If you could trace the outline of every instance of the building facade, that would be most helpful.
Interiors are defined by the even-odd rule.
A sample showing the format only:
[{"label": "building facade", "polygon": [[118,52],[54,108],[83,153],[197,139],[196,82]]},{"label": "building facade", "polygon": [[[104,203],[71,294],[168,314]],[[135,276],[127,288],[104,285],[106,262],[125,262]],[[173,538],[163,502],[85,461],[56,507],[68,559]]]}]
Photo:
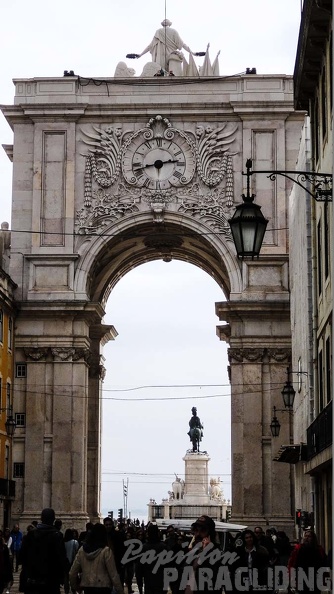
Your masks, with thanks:
[{"label": "building facade", "polygon": [[[290,201],[290,269],[292,337],[292,366],[296,391],[294,415],[294,444],[305,444],[303,455],[295,459],[295,488],[296,508],[305,511],[305,524],[314,526],[320,541],[328,551],[332,546],[332,444],[333,348],[333,202],[323,197],[322,201],[315,200],[295,186]],[[300,151],[297,169],[333,174],[333,91],[332,4],[331,0],[304,0],[294,75],[294,99],[296,109],[305,111],[305,123],[302,133]]]},{"label": "building facade", "polygon": [[15,313],[14,291],[16,286],[8,274],[10,234],[8,230],[8,224],[2,222],[0,233],[0,346],[0,524],[2,528],[10,527],[11,517],[11,505],[15,495],[15,482],[13,478],[14,470],[12,464],[12,432],[13,424],[8,425],[8,420],[14,420],[12,413],[13,407],[14,363],[14,335]]}]

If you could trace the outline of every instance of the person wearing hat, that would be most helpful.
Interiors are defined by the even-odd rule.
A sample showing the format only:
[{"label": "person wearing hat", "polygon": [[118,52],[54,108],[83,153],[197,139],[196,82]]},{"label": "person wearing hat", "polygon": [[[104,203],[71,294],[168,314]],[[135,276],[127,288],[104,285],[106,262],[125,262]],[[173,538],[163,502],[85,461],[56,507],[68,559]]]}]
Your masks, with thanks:
[{"label": "person wearing hat", "polygon": [[193,556],[192,567],[193,571],[190,575],[184,594],[191,594],[196,591],[196,594],[203,594],[209,592],[219,594],[221,593],[221,586],[216,589],[217,578],[219,569],[221,562],[220,548],[216,543],[216,538],[215,523],[213,519],[206,515],[202,515],[198,519],[192,526],[193,536],[192,549],[196,549],[196,556]]}]

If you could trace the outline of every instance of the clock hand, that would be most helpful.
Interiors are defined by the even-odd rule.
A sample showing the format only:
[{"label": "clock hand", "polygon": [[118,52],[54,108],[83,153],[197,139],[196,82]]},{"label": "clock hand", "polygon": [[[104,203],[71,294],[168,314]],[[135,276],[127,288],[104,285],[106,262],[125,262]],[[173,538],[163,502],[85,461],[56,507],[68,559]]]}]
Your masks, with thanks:
[{"label": "clock hand", "polygon": [[176,163],[179,161],[170,159],[166,161],[163,161],[159,159],[157,159],[154,163],[150,164],[146,164],[143,168],[152,167],[156,167],[157,169],[161,169],[163,165],[163,164],[172,163]]}]

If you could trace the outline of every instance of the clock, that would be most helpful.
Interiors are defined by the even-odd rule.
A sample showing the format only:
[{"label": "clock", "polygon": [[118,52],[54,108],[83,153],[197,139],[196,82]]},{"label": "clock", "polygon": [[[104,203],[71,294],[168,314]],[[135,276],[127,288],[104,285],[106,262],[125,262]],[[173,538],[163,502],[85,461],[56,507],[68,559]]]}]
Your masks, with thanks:
[{"label": "clock", "polygon": [[138,136],[130,142],[124,156],[122,165],[124,177],[129,184],[152,190],[164,190],[173,187],[180,187],[190,182],[194,174],[196,165],[196,161],[194,152],[189,142],[176,131],[169,138],[162,135],[156,135],[146,139],[142,136]]}]

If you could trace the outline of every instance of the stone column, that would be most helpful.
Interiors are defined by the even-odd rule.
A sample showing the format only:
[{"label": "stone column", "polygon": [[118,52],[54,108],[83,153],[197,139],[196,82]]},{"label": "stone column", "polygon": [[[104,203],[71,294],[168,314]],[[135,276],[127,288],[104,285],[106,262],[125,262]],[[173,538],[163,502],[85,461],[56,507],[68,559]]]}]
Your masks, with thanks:
[{"label": "stone column", "polygon": [[286,371],[291,355],[289,304],[282,302],[273,302],[235,303],[216,303],[216,310],[220,318],[229,321],[229,326],[218,327],[218,335],[231,345],[228,352],[230,365],[232,437],[231,441],[232,457],[232,521],[253,526],[258,524],[265,525],[274,525],[290,532],[293,521],[291,513],[291,466],[272,461],[282,443],[289,443],[289,414],[280,414],[281,432],[279,438],[272,438],[270,427],[274,407],[283,408],[281,391],[286,379]]},{"label": "stone column", "polygon": [[91,350],[91,354],[89,374],[89,394],[88,417],[87,469],[87,511],[91,521],[95,522],[101,519],[100,511],[101,487],[101,439],[102,417],[102,386],[106,371],[104,365],[104,358],[102,352],[103,346],[108,342],[116,338],[117,332],[113,326],[98,324],[90,327]]}]

